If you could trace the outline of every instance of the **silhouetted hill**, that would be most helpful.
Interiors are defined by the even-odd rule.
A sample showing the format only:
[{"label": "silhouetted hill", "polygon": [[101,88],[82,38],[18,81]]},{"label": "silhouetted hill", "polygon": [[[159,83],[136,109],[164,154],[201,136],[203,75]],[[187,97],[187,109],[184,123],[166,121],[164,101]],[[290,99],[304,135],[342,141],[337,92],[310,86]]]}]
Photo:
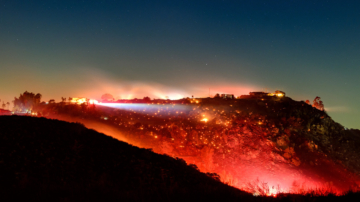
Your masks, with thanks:
[{"label": "silhouetted hill", "polygon": [[6,201],[12,200],[33,201],[185,201],[312,201],[344,201],[355,200],[359,198],[359,193],[349,193],[345,196],[337,197],[332,195],[326,196],[279,194],[277,198],[255,197],[218,181],[216,174],[209,174],[200,173],[194,165],[189,166],[182,160],[163,155],[156,154],[147,149],[141,149],[86,128],[81,124],[38,118],[15,116],[0,116],[0,164],[1,168],[0,177],[0,198]]},{"label": "silhouetted hill", "polygon": [[[172,201],[195,200],[200,201],[211,200],[233,200],[241,198],[248,198],[250,195],[222,183],[197,170],[196,166],[188,166],[183,160],[157,154],[147,149],[141,149],[86,128],[80,124],[40,118],[13,116],[0,116],[0,163],[1,167],[0,178],[2,197],[6,196],[14,199],[35,200],[94,201],[112,200],[131,201]],[[216,174],[211,175],[216,178]]]}]

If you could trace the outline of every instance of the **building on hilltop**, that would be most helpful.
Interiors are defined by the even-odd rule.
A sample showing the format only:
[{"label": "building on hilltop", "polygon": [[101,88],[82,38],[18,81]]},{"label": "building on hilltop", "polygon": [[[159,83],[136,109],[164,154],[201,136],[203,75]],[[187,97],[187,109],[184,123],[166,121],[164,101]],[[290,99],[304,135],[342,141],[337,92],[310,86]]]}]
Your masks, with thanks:
[{"label": "building on hilltop", "polygon": [[251,92],[248,94],[252,97],[259,97],[257,98],[265,97],[269,96],[269,93],[261,92]]},{"label": "building on hilltop", "polygon": [[277,90],[273,93],[268,93],[260,91],[261,92],[250,92],[249,95],[241,95],[240,97],[241,99],[252,98],[275,98],[273,97],[280,98],[285,97],[285,92]]},{"label": "building on hilltop", "polygon": [[235,99],[235,98],[234,94],[221,94],[221,96],[220,97],[224,99]]},{"label": "building on hilltop", "polygon": [[276,89],[275,94],[277,97],[285,97],[285,92],[277,90]]},{"label": "building on hilltop", "polygon": [[79,104],[86,103],[88,99],[86,98],[71,98],[73,99],[69,100],[70,103],[75,104]]},{"label": "building on hilltop", "polygon": [[285,92],[277,90],[273,93],[269,93],[269,96],[275,96],[281,98],[281,97],[285,97]]}]

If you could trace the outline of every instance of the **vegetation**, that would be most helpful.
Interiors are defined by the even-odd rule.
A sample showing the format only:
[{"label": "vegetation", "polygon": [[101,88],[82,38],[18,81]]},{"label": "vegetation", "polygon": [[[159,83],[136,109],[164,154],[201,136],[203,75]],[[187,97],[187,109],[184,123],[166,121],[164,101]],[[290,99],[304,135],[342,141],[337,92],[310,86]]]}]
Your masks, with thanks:
[{"label": "vegetation", "polygon": [[101,97],[101,100],[106,101],[113,101],[114,99],[114,98],[111,94],[107,93],[105,95],[104,93]]},{"label": "vegetation", "polygon": [[23,94],[20,94],[19,98],[17,98],[15,97],[13,102],[14,104],[14,111],[24,111],[29,110],[31,111],[33,107],[41,102],[41,99],[42,95],[38,93],[36,94],[25,91]]}]

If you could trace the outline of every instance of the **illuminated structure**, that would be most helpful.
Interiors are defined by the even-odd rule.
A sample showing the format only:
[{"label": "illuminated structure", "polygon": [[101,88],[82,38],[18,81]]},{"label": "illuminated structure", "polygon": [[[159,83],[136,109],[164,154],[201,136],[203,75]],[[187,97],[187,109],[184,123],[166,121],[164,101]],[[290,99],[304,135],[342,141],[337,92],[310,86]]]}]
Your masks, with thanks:
[{"label": "illuminated structure", "polygon": [[82,103],[89,104],[98,104],[98,101],[96,100],[85,98],[71,98],[73,99],[69,100],[70,103],[77,104],[84,104]]},{"label": "illuminated structure", "polygon": [[243,95],[239,97],[241,98],[271,98],[275,97],[280,98],[285,97],[285,92],[277,90],[273,93],[259,92],[250,92],[249,95]]},{"label": "illuminated structure", "polygon": [[88,99],[86,98],[72,98],[72,99],[68,101],[71,103],[79,104],[86,103]]},{"label": "illuminated structure", "polygon": [[226,99],[235,99],[235,96],[232,94],[221,94],[221,98]]},{"label": "illuminated structure", "polygon": [[275,96],[280,97],[285,97],[285,92],[277,90],[275,92]]},{"label": "illuminated structure", "polygon": [[259,97],[257,98],[265,97],[269,96],[269,93],[261,92],[251,92],[248,94],[252,97]]}]

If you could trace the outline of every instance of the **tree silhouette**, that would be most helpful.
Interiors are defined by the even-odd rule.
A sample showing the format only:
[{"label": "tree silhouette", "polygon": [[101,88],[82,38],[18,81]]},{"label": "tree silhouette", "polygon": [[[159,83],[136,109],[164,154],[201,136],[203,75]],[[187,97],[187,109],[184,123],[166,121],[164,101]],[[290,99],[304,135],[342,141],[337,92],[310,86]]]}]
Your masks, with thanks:
[{"label": "tree silhouette", "polygon": [[42,95],[38,93],[35,95],[34,93],[25,91],[23,94],[20,94],[19,98],[17,98],[15,97],[13,102],[15,110],[32,110],[33,107],[41,102],[41,99]]},{"label": "tree silhouette", "polygon": [[101,97],[101,99],[107,101],[114,100],[114,98],[111,94],[107,93],[105,95],[104,93]]},{"label": "tree silhouette", "polygon": [[39,104],[41,101],[41,97],[43,96],[39,93],[37,93],[34,98],[35,102],[35,104]]},{"label": "tree silhouette", "polygon": [[143,98],[144,102],[148,103],[151,102],[151,99],[147,96]]},{"label": "tree silhouette", "polygon": [[322,101],[320,99],[319,104],[319,108],[318,109],[322,111],[324,111],[324,106]]},{"label": "tree silhouette", "polygon": [[80,104],[82,111],[83,112],[85,112],[87,108],[88,104],[87,106],[86,102]]}]

